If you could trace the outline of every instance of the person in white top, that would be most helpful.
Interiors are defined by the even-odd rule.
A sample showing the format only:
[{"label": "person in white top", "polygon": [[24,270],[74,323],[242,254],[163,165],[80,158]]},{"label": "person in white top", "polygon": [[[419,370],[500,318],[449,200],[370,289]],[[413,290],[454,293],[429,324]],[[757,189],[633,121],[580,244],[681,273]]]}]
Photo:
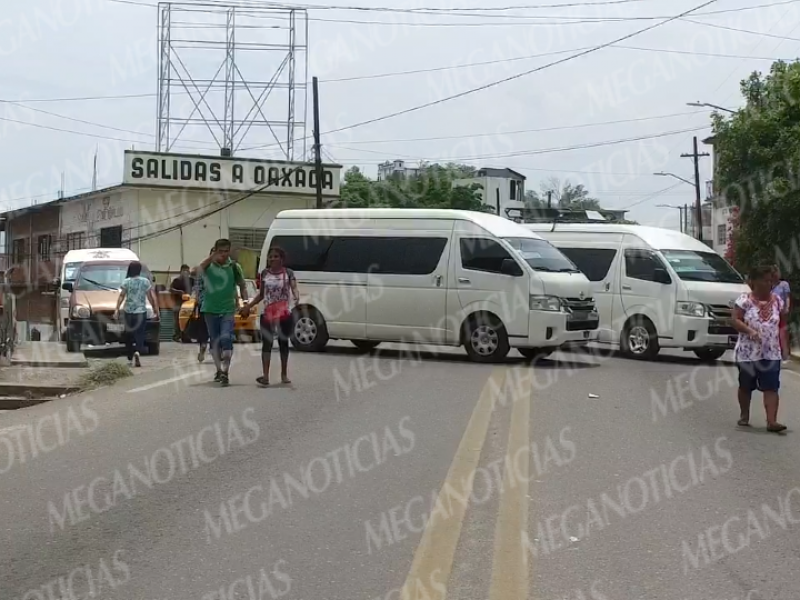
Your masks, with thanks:
[{"label": "person in white top", "polygon": [[737,425],[745,427],[749,426],[751,397],[754,390],[758,390],[763,393],[768,431],[778,433],[785,431],[787,427],[777,422],[782,354],[780,339],[780,324],[784,308],[783,300],[772,292],[773,284],[773,271],[771,266],[760,266],[751,271],[749,281],[752,293],[741,295],[736,301],[733,313],[733,326],[740,333],[735,349],[735,358],[739,372],[738,400],[740,407],[740,418]]}]

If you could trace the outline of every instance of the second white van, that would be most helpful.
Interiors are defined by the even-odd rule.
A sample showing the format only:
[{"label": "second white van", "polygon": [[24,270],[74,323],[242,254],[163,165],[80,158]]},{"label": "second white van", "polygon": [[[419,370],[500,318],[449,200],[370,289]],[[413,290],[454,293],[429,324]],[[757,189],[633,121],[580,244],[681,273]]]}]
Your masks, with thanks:
[{"label": "second white van", "polygon": [[329,209],[325,210],[289,210],[279,213],[271,226],[262,251],[261,264],[265,266],[269,247],[278,246],[287,253],[287,266],[296,273],[301,299],[294,311],[293,346],[300,350],[321,351],[330,339],[351,340],[359,349],[370,350],[387,341],[464,347],[473,361],[492,362],[504,358],[513,347],[529,359],[544,356],[563,346],[585,344],[595,339],[599,320],[590,291],[590,283],[575,265],[550,243],[520,225],[494,215],[464,211],[421,209]]},{"label": "second white van", "polygon": [[749,291],[741,275],[710,247],[683,233],[659,228],[598,223],[568,224],[536,223],[523,226],[547,238],[574,262],[590,280],[600,319],[599,341],[619,346],[622,352],[632,358],[654,358],[663,347],[690,350],[703,360],[716,360],[735,346],[737,335],[730,322],[734,302],[739,295]]}]

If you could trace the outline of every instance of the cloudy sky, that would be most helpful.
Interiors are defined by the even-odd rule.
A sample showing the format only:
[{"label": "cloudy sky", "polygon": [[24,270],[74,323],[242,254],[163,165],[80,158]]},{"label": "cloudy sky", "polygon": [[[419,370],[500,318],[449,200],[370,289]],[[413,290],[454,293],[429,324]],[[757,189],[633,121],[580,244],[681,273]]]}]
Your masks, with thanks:
[{"label": "cloudy sky", "polygon": [[[680,19],[664,21],[702,5],[702,0],[497,0],[481,4],[468,0],[381,0],[380,4],[292,4],[308,8],[307,17],[296,11],[296,159],[302,159],[310,151],[311,103],[302,82],[316,75],[320,82],[321,126],[325,158],[375,174],[377,163],[390,159],[454,161],[519,170],[528,177],[528,190],[551,177],[582,183],[608,208],[631,208],[631,217],[645,224],[678,228],[678,211],[657,205],[692,203],[694,188],[673,178],[652,175],[663,170],[691,180],[692,161],[679,155],[692,150],[692,136],[708,136],[710,109],[686,106],[694,100],[736,109],[740,104],[739,81],[754,70],[767,70],[772,59],[795,59],[800,49],[800,0],[717,0]],[[91,187],[94,155],[98,156],[98,186],[120,182],[124,149],[156,150],[159,16],[156,0],[5,0],[0,23],[0,200],[5,208],[54,199],[63,182],[68,195]],[[289,12],[255,12],[270,2],[205,0],[209,10],[172,12],[173,80],[170,115],[175,119],[191,117],[192,97],[176,79],[178,70],[196,80],[212,80],[224,62],[224,4],[237,4],[237,79],[253,83],[249,89],[238,83],[234,118],[243,119],[270,80],[283,84],[271,92],[257,123],[239,128],[233,139],[240,155],[285,158],[287,137]],[[179,136],[173,122],[169,139],[173,151],[217,155],[222,128],[198,123],[188,125]],[[224,91],[215,85],[201,104],[205,117],[222,119]],[[701,181],[711,179],[711,159],[701,159]],[[651,29],[597,50],[592,50],[647,28]]]}]

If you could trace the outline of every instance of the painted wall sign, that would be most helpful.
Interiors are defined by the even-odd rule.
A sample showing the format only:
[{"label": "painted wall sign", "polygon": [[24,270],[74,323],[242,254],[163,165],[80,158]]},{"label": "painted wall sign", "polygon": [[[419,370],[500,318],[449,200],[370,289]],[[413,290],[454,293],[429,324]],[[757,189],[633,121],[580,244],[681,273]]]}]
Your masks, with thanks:
[{"label": "painted wall sign", "polygon": [[[123,183],[131,185],[150,185],[183,188],[202,188],[248,192],[264,188],[259,191],[298,194],[315,194],[317,178],[314,166],[307,163],[278,162],[254,159],[243,159],[126,151]],[[323,169],[322,182],[323,196],[339,197],[341,167],[337,165],[325,165]]]}]

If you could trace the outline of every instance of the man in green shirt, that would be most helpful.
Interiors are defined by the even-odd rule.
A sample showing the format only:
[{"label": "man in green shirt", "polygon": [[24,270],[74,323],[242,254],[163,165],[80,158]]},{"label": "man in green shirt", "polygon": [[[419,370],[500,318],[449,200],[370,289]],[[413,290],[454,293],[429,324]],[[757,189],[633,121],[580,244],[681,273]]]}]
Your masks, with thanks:
[{"label": "man in green shirt", "polygon": [[242,298],[246,303],[248,299],[245,281],[241,266],[230,258],[231,244],[228,239],[218,239],[214,246],[214,251],[197,268],[198,275],[203,277],[203,298],[200,311],[204,313],[211,345],[211,352],[217,371],[214,381],[228,386],[230,364],[233,351],[234,325],[234,315],[237,309],[237,299],[236,288],[238,287]]}]

